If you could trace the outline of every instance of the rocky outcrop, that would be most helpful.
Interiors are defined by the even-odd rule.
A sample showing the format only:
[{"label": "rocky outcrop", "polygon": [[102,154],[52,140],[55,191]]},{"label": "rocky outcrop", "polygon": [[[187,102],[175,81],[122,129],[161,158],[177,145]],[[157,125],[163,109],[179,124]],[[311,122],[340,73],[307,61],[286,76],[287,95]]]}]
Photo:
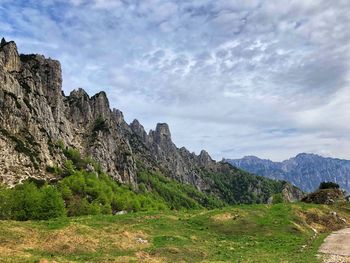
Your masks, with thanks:
[{"label": "rocky outcrop", "polygon": [[122,122],[122,114],[115,110],[111,112],[105,92],[101,92],[90,98],[83,89],[73,90],[69,96],[65,96],[62,91],[62,80],[61,67],[59,62],[40,55],[18,55],[16,44],[12,42],[3,42],[0,49],[0,110],[1,129],[0,137],[0,143],[2,151],[0,155],[0,172],[2,180],[8,184],[14,184],[28,177],[47,178],[51,175],[46,172],[46,167],[56,164],[62,164],[65,160],[63,154],[55,147],[55,143],[60,140],[66,145],[77,148],[85,155],[91,155],[99,161],[104,169],[120,182],[127,182],[136,185],[136,166],[128,140],[124,138],[118,129]]},{"label": "rocky outcrop", "polygon": [[9,72],[17,72],[20,70],[21,64],[19,57],[19,56],[15,42],[11,41],[12,42],[6,42],[4,38],[3,38],[1,42],[0,47],[2,51],[0,55],[0,65],[4,68]]},{"label": "rocky outcrop", "polygon": [[298,188],[289,183],[286,183],[283,188],[281,193],[284,200],[288,202],[293,202],[300,201],[303,197],[304,199],[305,194]]},{"label": "rocky outcrop", "polygon": [[336,202],[346,201],[345,200],[345,195],[343,191],[339,189],[320,189],[310,194],[309,194],[302,199],[302,201],[307,203],[326,204],[332,204]]},{"label": "rocky outcrop", "polygon": [[108,99],[105,93],[101,92],[91,97],[81,88],[74,90],[67,96],[62,92],[62,80],[61,67],[59,62],[40,55],[19,55],[15,43],[2,40],[0,47],[0,148],[0,180],[9,185],[15,184],[29,177],[48,180],[55,176],[45,171],[48,166],[62,165],[66,160],[61,148],[57,147],[58,143],[78,149],[85,156],[91,156],[100,163],[103,169],[116,180],[122,183],[127,183],[137,188],[137,172],[140,168],[159,172],[180,182],[192,185],[201,191],[214,194],[233,203],[243,200],[260,202],[266,201],[271,193],[276,190],[266,189],[270,182],[266,179],[259,178],[242,172],[225,163],[214,161],[204,149],[198,156],[189,152],[185,147],[179,149],[172,141],[169,126],[165,123],[158,123],[155,129],[147,133],[142,125],[135,119],[130,125],[125,122],[122,112],[116,109],[111,110]]},{"label": "rocky outcrop", "polygon": [[269,160],[260,159],[254,156],[248,156],[241,159],[227,159],[223,161],[233,164],[232,165],[252,173],[274,179],[281,180],[285,180],[290,182],[301,189],[307,192],[311,192],[318,188],[321,182],[334,182],[340,185],[345,191],[350,192],[350,180],[349,176],[350,172],[350,161],[340,159],[323,157],[315,154],[310,154],[302,153],[297,155],[297,156],[281,162],[273,162]]}]

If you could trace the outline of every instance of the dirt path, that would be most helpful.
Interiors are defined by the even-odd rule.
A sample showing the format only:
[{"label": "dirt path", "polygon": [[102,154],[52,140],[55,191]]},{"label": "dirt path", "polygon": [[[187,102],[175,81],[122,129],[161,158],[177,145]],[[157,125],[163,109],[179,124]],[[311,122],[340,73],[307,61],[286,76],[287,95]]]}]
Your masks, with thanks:
[{"label": "dirt path", "polygon": [[328,263],[350,263],[350,228],[345,229],[334,232],[327,237],[324,242],[321,246],[319,250],[319,254],[324,255],[323,260],[323,262]]}]

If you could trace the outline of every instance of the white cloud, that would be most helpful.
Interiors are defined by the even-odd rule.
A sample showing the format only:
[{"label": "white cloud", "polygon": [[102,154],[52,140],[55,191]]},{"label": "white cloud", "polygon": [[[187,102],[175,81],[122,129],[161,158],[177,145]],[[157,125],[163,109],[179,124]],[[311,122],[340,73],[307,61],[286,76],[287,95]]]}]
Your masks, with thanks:
[{"label": "white cloud", "polygon": [[208,0],[194,1],[146,0],[142,1],[98,0],[71,0],[69,5],[64,0],[28,1],[26,8],[19,3],[0,0],[4,8],[0,9],[0,26],[6,38],[15,39],[21,52],[40,53],[62,60],[65,92],[82,85],[90,94],[105,89],[111,98],[111,105],[122,110],[128,121],[137,118],[148,128],[153,128],[157,122],[169,122],[175,142],[196,151],[205,148],[216,158],[256,154],[266,158],[283,159],[300,152],[316,152],[350,159],[350,125],[346,114],[350,109],[350,33],[348,29],[350,6],[349,1],[301,1],[250,1]]},{"label": "white cloud", "polygon": [[121,7],[122,6],[122,2],[119,0],[94,0],[94,2],[93,7],[99,9],[108,9],[108,10]]}]

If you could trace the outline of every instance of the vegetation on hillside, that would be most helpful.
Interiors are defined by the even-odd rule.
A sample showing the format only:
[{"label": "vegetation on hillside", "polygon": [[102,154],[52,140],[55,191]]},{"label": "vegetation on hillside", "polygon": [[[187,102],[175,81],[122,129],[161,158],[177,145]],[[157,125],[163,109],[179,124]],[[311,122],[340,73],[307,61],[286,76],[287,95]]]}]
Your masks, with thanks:
[{"label": "vegetation on hillside", "polygon": [[46,219],[65,216],[73,216],[107,214],[113,214],[119,211],[126,211],[130,212],[177,209],[175,210],[188,209],[213,208],[225,206],[223,202],[212,196],[202,193],[192,186],[183,184],[167,178],[161,174],[140,169],[139,176],[139,191],[127,185],[120,184],[103,172],[99,164],[91,158],[82,158],[80,154],[76,149],[64,147],[63,142],[58,142],[56,146],[61,148],[67,159],[63,167],[47,167],[48,172],[55,173],[63,179],[50,185],[41,181],[29,180],[11,189],[0,187],[0,219],[29,220]]},{"label": "vegetation on hillside", "polygon": [[170,179],[158,173],[151,173],[145,170],[140,169],[138,176],[139,187],[142,192],[150,192],[158,196],[165,201],[169,205],[171,209],[179,209],[183,208],[192,209],[196,209],[204,207],[209,208],[215,208],[222,207],[226,204],[214,196],[201,192],[192,186],[186,184],[182,184],[176,181]]},{"label": "vegetation on hillside", "polygon": [[253,175],[238,169],[237,168],[234,174],[226,173],[207,173],[207,177],[209,177],[214,183],[214,189],[210,189],[211,192],[216,192],[222,199],[224,201],[229,204],[243,204],[266,203],[272,195],[280,193],[283,188],[283,186],[286,182],[281,181],[277,181],[258,176]]},{"label": "vegetation on hillside", "polygon": [[60,193],[56,187],[48,185],[39,188],[32,182],[26,182],[21,184],[12,189],[0,188],[0,220],[7,219],[23,220],[36,219],[45,220],[51,218],[60,217],[65,216],[66,212],[65,209],[65,205]]}]

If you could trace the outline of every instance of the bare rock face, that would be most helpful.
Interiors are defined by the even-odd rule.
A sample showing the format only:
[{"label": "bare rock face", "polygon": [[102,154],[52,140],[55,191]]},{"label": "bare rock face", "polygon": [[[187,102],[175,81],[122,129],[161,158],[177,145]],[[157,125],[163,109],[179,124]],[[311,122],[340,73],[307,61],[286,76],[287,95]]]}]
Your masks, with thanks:
[{"label": "bare rock face", "polygon": [[62,86],[61,66],[59,62],[39,55],[23,55],[19,56],[14,42],[2,41],[0,49],[0,143],[2,151],[0,158],[0,172],[2,181],[8,184],[15,184],[28,177],[35,177],[47,179],[50,175],[45,171],[47,166],[64,163],[65,159],[62,153],[54,145],[58,140],[62,140],[66,145],[77,148],[85,155],[91,155],[99,161],[104,169],[108,172],[117,180],[130,183],[136,186],[136,168],[129,142],[118,132],[118,126],[123,120],[110,110],[108,100],[105,93],[101,92],[90,98],[86,92],[82,89],[75,90],[67,97],[63,95]]},{"label": "bare rock face", "polygon": [[305,194],[296,187],[289,183],[286,183],[282,191],[282,196],[285,201],[289,202],[293,202],[300,201],[303,197],[304,199]]},{"label": "bare rock face", "polygon": [[[85,156],[91,156],[100,163],[103,169],[117,181],[130,184],[137,188],[137,163],[149,170],[158,171],[180,182],[192,185],[201,191],[215,194],[220,197],[228,198],[233,201],[243,199],[239,196],[241,192],[240,182],[246,183],[244,191],[267,197],[260,180],[255,180],[253,175],[249,175],[251,181],[256,183],[251,185],[247,184],[242,172],[228,164],[214,161],[204,149],[198,156],[183,147],[179,149],[172,141],[169,126],[165,123],[159,123],[154,130],[147,134],[143,126],[135,119],[130,125],[125,122],[122,112],[116,109],[111,110],[105,91],[91,97],[81,88],[72,91],[69,96],[65,96],[62,91],[62,80],[61,67],[59,62],[40,55],[19,55],[15,43],[2,40],[0,46],[0,184],[14,185],[29,177],[48,180],[56,178],[46,171],[47,166],[62,165],[66,159],[61,149],[56,146],[58,141],[62,141],[66,146],[77,148]],[[213,175],[224,176],[225,184],[217,183]],[[235,197],[226,190],[235,192]]]},{"label": "bare rock face", "polygon": [[21,64],[17,50],[17,46],[16,46],[15,42],[12,41],[8,42],[3,38],[1,42],[0,47],[2,50],[0,57],[0,65],[1,65],[9,72],[17,72],[20,70]]},{"label": "bare rock face", "polygon": [[147,134],[144,128],[139,122],[136,118],[130,125],[130,127],[133,133],[137,135],[141,140],[144,143],[146,143],[148,139]]},{"label": "bare rock face", "polygon": [[198,160],[201,166],[202,165],[204,167],[212,167],[216,164],[215,163],[210,156],[205,150],[202,150],[200,153],[199,157],[198,155]]}]

